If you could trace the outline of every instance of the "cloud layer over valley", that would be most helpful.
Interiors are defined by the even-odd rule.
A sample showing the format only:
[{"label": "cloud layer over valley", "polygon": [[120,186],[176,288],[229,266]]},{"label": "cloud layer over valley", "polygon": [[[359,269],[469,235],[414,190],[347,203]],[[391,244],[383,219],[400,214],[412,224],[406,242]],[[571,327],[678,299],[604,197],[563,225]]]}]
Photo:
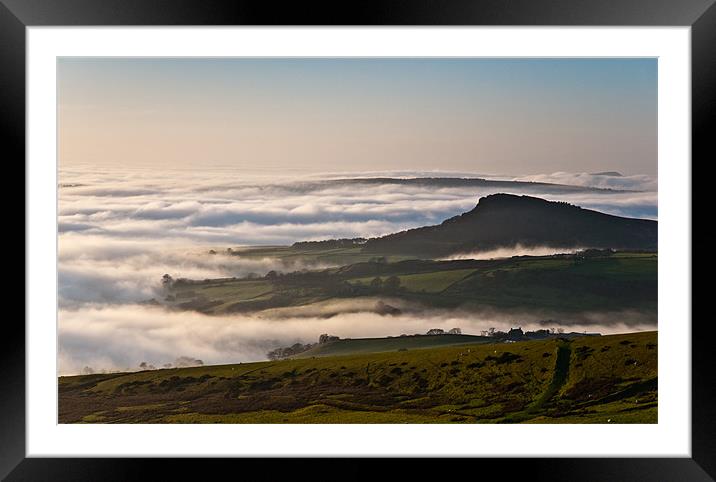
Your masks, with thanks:
[{"label": "cloud layer over valley", "polygon": [[[313,343],[319,334],[329,332],[345,337],[398,335],[425,331],[429,328],[459,326],[468,333],[517,320],[513,318],[477,319],[458,314],[429,317],[408,314],[393,318],[360,311],[335,317],[305,316],[299,318],[243,316],[211,317],[189,312],[172,312],[138,303],[157,296],[162,274],[188,278],[241,277],[251,273],[264,274],[270,270],[318,268],[322,265],[287,265],[278,259],[207,254],[210,249],[259,245],[286,245],[297,241],[376,236],[435,223],[472,209],[480,197],[497,192],[527,194],[567,202],[616,215],[657,219],[656,180],[650,177],[559,173],[518,178],[530,182],[549,182],[607,189],[575,189],[559,194],[536,185],[505,189],[376,183],[357,186],[315,177],[283,179],[244,175],[231,170],[194,171],[98,170],[75,168],[59,171],[59,372],[64,374],[78,373],[87,365],[97,370],[136,368],[141,361],[159,366],[183,356],[195,357],[209,364],[263,359],[267,350],[297,341]],[[611,328],[644,326],[643,320],[626,319]],[[390,173],[396,177],[413,177],[415,173]],[[456,174],[432,172],[431,177],[452,176]]]},{"label": "cloud layer over valley", "polygon": [[[506,331],[515,325],[527,330],[562,327],[566,331],[614,333],[655,328],[651,320],[637,313],[588,313],[576,318],[547,319],[535,313],[466,313],[458,311],[406,311],[402,316],[383,316],[363,310],[369,309],[368,301],[349,307],[346,302],[338,302],[336,306],[323,305],[319,308],[299,310],[296,317],[287,312],[277,312],[269,316],[209,316],[194,312],[169,311],[159,307],[133,304],[113,305],[88,304],[78,309],[64,309],[60,311],[59,374],[78,374],[88,367],[93,371],[110,370],[138,370],[141,362],[160,367],[183,356],[195,357],[207,364],[233,363],[264,360],[266,353],[272,349],[297,343],[315,343],[322,332],[346,338],[379,337],[423,333],[432,328],[448,329],[459,326],[464,333],[477,334],[491,327]],[[324,316],[330,311],[341,312],[340,316]]]}]

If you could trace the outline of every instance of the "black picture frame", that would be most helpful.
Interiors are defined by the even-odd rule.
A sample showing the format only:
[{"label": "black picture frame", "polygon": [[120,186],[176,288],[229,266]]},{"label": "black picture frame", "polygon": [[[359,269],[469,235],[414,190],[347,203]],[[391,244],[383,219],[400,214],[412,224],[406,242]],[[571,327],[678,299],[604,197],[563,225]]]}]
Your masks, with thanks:
[{"label": "black picture frame", "polygon": [[[25,165],[25,28],[32,26],[246,25],[406,25],[619,26],[691,26],[692,129],[692,166],[716,158],[709,126],[716,109],[716,0],[443,0],[363,0],[282,2],[249,0],[0,0],[0,133],[6,167]],[[539,480],[686,480],[703,481],[716,479],[716,423],[712,347],[714,336],[713,320],[694,317],[692,324],[692,458],[676,458],[490,459],[479,460],[480,473],[491,467]],[[25,329],[20,317],[4,316],[3,348],[0,352],[0,475],[8,480],[124,480],[147,477],[153,469],[160,469],[163,479],[205,476],[207,463],[216,471],[230,470],[234,460],[107,459],[25,458]],[[287,474],[306,473],[307,460],[290,459],[279,465],[268,459],[240,460],[242,472],[255,474],[251,480],[275,479]],[[341,478],[370,477],[373,461],[337,459],[320,463],[327,474],[341,474]],[[421,471],[430,461],[414,460],[410,468]],[[692,187],[692,210],[702,212],[693,194],[699,191]],[[16,226],[24,223],[16,209]],[[25,178],[24,168],[15,179]]]}]

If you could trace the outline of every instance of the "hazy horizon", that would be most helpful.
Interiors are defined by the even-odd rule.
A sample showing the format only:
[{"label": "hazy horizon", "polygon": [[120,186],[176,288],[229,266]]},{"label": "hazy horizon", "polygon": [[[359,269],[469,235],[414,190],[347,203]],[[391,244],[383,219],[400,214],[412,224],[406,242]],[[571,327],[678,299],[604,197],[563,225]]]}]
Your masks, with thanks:
[{"label": "hazy horizon", "polygon": [[657,59],[309,58],[59,58],[58,63],[59,158],[61,167],[78,165],[197,169],[209,166],[276,173],[306,174],[352,170],[429,170],[437,168],[518,176],[542,173],[615,171],[656,176],[657,161]]}]

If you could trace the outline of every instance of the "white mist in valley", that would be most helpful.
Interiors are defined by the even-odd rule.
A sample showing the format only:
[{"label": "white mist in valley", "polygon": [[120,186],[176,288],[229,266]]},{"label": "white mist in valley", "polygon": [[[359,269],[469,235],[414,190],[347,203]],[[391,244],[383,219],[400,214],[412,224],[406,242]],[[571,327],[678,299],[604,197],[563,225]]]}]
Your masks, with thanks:
[{"label": "white mist in valley", "polygon": [[558,319],[549,319],[547,314],[488,311],[480,313],[469,313],[458,310],[449,311],[413,309],[397,300],[385,300],[401,307],[403,313],[397,316],[383,315],[368,311],[375,305],[375,299],[353,301],[339,300],[332,304],[251,315],[211,316],[189,311],[172,311],[162,307],[132,304],[112,305],[89,304],[77,309],[61,309],[60,314],[59,345],[60,374],[77,374],[88,368],[92,371],[138,370],[141,362],[160,367],[183,356],[193,357],[207,364],[235,363],[265,360],[268,350],[297,343],[316,343],[320,334],[326,333],[344,338],[398,336],[402,334],[423,334],[433,328],[450,329],[458,326],[463,333],[477,335],[490,328],[506,331],[515,326],[526,330],[561,328],[568,332],[598,332],[603,334],[655,329],[655,320],[639,313],[624,312],[608,313],[582,313],[562,316]]},{"label": "white mist in valley", "polygon": [[[87,367],[93,370],[137,370],[141,362],[158,367],[180,360],[200,360],[205,364],[230,363],[264,360],[269,350],[297,342],[315,342],[321,333],[354,338],[423,333],[432,328],[461,328],[464,333],[477,334],[489,328],[506,329],[517,326],[527,329],[560,327],[566,330],[611,333],[655,328],[655,321],[637,313],[588,313],[559,317],[549,313],[516,313],[444,311],[426,310],[394,299],[384,301],[401,309],[400,316],[385,316],[372,312],[376,299],[346,300],[284,310],[278,309],[255,315],[213,316],[140,304],[152,298],[161,299],[160,280],[163,274],[193,279],[242,277],[252,274],[262,276],[272,270],[283,272],[330,267],[328,263],[241,256],[240,246],[287,245],[296,241],[378,236],[424,225],[435,224],[473,208],[480,197],[499,191],[485,188],[384,185],[348,186],[327,182],[318,185],[294,180],[247,178],[231,171],[186,172],[74,169],[60,171],[58,288],[59,304],[59,374],[79,374]],[[617,181],[630,192],[583,190],[558,194],[532,186],[528,194],[568,202],[614,214],[656,218],[655,178],[640,176],[624,176]],[[517,255],[537,255],[576,250],[517,246],[511,249],[456,255],[450,259],[507,257]],[[606,180],[579,174],[580,184],[608,185]],[[570,177],[563,172],[552,177],[564,181]],[[553,320],[555,326],[543,326],[540,320]],[[228,246],[235,250],[232,256],[224,252]],[[511,193],[526,193],[514,187]]]},{"label": "white mist in valley", "polygon": [[559,254],[573,254],[585,249],[584,247],[559,247],[541,246],[529,247],[518,244],[514,246],[482,251],[474,251],[463,253],[457,253],[442,259],[447,260],[465,260],[469,259],[480,260],[499,259],[508,258],[516,256],[547,256]]},{"label": "white mist in valley", "polygon": [[308,269],[320,269],[334,266],[327,263],[296,260],[284,260],[273,257],[244,257],[239,254],[228,255],[225,251],[210,255],[211,247],[195,248],[181,247],[176,243],[126,239],[107,239],[97,236],[88,235],[80,238],[61,238],[59,262],[59,303],[61,307],[79,306],[85,303],[134,303],[162,296],[160,279],[165,274],[171,274],[174,278],[203,279],[262,276],[272,270],[286,272]]}]

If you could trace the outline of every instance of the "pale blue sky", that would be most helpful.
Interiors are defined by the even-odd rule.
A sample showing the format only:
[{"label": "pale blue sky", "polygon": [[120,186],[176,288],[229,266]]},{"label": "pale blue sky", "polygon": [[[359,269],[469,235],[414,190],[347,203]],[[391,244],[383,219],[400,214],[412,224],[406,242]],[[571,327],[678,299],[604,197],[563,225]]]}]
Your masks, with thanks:
[{"label": "pale blue sky", "polygon": [[522,175],[557,171],[586,172],[613,170],[629,173],[657,174],[657,59],[325,59],[273,59],[63,58],[58,60],[59,144],[61,166],[80,164],[121,165],[156,168],[218,166],[308,173],[347,170],[449,170]]}]

